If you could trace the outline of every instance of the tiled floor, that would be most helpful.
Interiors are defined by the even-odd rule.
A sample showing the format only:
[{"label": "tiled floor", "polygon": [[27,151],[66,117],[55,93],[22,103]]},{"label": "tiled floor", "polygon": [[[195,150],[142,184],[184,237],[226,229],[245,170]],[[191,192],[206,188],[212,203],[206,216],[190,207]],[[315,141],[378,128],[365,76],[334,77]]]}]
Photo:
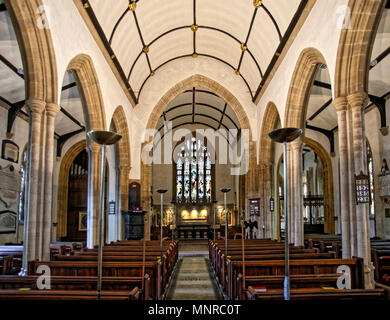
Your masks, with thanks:
[{"label": "tiled floor", "polygon": [[179,259],[175,273],[173,276],[171,285],[166,296],[166,300],[218,300],[220,297],[217,284],[212,273],[208,257],[208,248],[207,241],[184,241],[179,243]]}]

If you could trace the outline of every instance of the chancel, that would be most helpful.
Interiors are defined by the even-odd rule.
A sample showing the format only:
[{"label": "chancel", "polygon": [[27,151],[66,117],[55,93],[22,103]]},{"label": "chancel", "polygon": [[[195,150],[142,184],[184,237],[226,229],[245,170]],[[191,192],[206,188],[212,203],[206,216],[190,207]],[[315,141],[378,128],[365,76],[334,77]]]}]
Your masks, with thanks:
[{"label": "chancel", "polygon": [[[358,299],[387,300],[390,296],[390,141],[389,136],[390,0],[171,0],[163,2],[154,0],[0,0],[0,300],[253,300]],[[153,305],[148,314],[182,317],[185,310]],[[50,286],[40,286],[43,271],[50,270]],[[104,142],[92,134],[102,132],[118,139]],[[198,303],[197,310],[208,312],[209,304]]]}]

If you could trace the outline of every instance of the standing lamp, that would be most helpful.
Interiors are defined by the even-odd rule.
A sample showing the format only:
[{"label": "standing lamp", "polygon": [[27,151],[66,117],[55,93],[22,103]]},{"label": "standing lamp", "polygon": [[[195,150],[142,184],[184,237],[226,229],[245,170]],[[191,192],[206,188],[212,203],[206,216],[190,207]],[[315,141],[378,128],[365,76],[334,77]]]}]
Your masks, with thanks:
[{"label": "standing lamp", "polygon": [[176,222],[176,206],[175,208],[176,203],[175,201],[171,201],[171,204],[173,208],[172,219],[172,243],[174,240],[174,234],[176,230],[175,224]]},{"label": "standing lamp", "polygon": [[100,201],[99,224],[98,226],[99,230],[99,235],[98,258],[98,274],[97,297],[99,301],[101,297],[102,277],[102,268],[103,246],[103,217],[105,212],[104,207],[104,197],[105,189],[104,191],[105,169],[105,151],[107,145],[111,145],[119,141],[123,137],[115,132],[107,131],[96,131],[92,130],[87,133],[87,135],[90,139],[96,143],[102,146],[101,161],[101,170],[100,193]]},{"label": "standing lamp", "polygon": [[213,205],[213,239],[215,244],[216,238],[216,209],[215,207],[217,202],[219,201],[216,200],[214,200],[212,201]]},{"label": "standing lamp", "polygon": [[160,258],[162,262],[162,256],[163,238],[163,194],[167,192],[167,190],[161,189],[160,189],[156,191],[159,193],[160,193],[160,203],[161,207],[160,212]]},{"label": "standing lamp", "polygon": [[226,189],[221,189],[221,193],[222,191],[224,194],[224,201],[225,219],[225,256],[227,259],[228,247],[228,220],[227,203],[227,193],[232,189],[228,188],[224,188]]},{"label": "standing lamp", "polygon": [[284,292],[284,296],[285,300],[290,300],[290,290],[289,267],[289,228],[288,207],[287,178],[288,180],[287,171],[287,143],[293,141],[303,134],[303,130],[298,128],[282,128],[273,131],[268,134],[270,138],[274,141],[278,143],[283,143],[284,180],[284,200],[285,222],[285,269]]}]

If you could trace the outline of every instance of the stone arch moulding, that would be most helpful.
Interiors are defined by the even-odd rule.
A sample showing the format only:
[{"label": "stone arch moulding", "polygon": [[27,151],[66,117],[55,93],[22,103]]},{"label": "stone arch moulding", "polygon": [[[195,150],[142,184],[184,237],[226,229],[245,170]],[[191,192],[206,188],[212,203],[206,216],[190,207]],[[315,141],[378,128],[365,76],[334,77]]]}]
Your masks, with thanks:
[{"label": "stone arch moulding", "polygon": [[[172,100],[184,91],[199,86],[215,93],[221,98],[232,108],[236,115],[240,124],[241,129],[249,130],[249,140],[252,141],[252,132],[249,120],[244,108],[237,98],[229,91],[219,83],[203,75],[195,74],[188,78],[181,81],[175,85],[163,95],[163,96],[157,103],[150,115],[146,127],[148,129],[155,129],[159,119],[164,110]],[[141,162],[141,203],[145,210],[149,210],[151,194],[151,165],[146,165]],[[141,149],[152,140],[152,136],[149,140],[141,145]],[[253,156],[251,153],[248,157],[256,159],[256,151]]]},{"label": "stone arch moulding", "polygon": [[72,71],[77,85],[82,103],[84,116],[87,130],[105,130],[106,126],[105,113],[103,100],[99,83],[95,68],[91,59],[88,55],[80,54],[73,58],[70,62],[67,69]]},{"label": "stone arch moulding", "polygon": [[128,126],[125,113],[122,106],[118,106],[115,111],[112,118],[112,123],[115,131],[122,136],[122,139],[114,146],[116,155],[116,160],[118,160],[120,172],[120,182],[121,210],[128,210],[128,197],[129,175],[131,164],[130,142]]},{"label": "stone arch moulding", "polygon": [[66,153],[62,159],[59,171],[58,188],[57,211],[57,240],[60,241],[61,237],[65,237],[67,234],[67,224],[68,202],[69,173],[69,171],[71,166],[74,160],[77,156],[82,150],[86,149],[86,140],[82,140],[77,143],[70,148]]},{"label": "stone arch moulding", "polygon": [[57,69],[55,55],[50,30],[48,27],[39,27],[40,19],[45,17],[39,15],[44,3],[40,0],[33,0],[29,1],[21,0],[4,0],[5,4],[10,16],[15,32],[19,46],[23,64],[25,84],[26,100],[30,99],[44,101],[48,103],[57,103],[57,99],[58,95],[57,90]]},{"label": "stone arch moulding", "polygon": [[305,137],[304,142],[307,146],[314,150],[319,157],[322,162],[323,166],[323,175],[324,181],[323,185],[324,191],[323,198],[324,196],[324,232],[328,234],[335,234],[334,209],[334,192],[333,177],[332,164],[331,159],[329,155],[322,145],[315,141],[309,138]]},{"label": "stone arch moulding", "polygon": [[385,8],[387,0],[349,0],[348,4],[348,8],[344,22],[345,24],[341,32],[337,54],[336,67],[334,86],[335,98],[348,96],[355,93],[368,92],[368,81],[370,62],[373,47],[381,16]]},{"label": "stone arch moulding", "polygon": [[321,53],[316,48],[308,48],[303,50],[298,59],[291,81],[288,94],[285,112],[284,125],[286,127],[295,127],[303,129],[305,128],[306,113],[310,95],[316,73],[320,64],[327,64]]},{"label": "stone arch moulding", "polygon": [[268,102],[263,118],[261,128],[260,134],[259,157],[260,161],[266,164],[273,165],[273,155],[272,140],[269,138],[268,133],[275,129],[277,125],[280,121],[280,117],[276,105],[272,102]]}]

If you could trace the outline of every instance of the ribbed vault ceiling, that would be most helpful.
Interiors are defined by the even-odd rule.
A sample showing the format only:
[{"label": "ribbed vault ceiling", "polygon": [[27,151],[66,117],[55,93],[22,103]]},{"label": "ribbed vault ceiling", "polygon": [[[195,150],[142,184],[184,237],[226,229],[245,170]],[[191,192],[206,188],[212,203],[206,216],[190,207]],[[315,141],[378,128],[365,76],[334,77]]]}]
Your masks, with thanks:
[{"label": "ribbed vault ceiling", "polygon": [[301,0],[266,0],[262,1],[244,0],[237,1],[215,0],[171,0],[167,1],[151,0],[139,0],[131,2],[127,0],[108,1],[104,0],[89,0],[90,4],[106,37],[110,44],[134,92],[139,96],[143,86],[148,79],[164,65],[179,58],[201,56],[217,60],[230,66],[245,83],[252,97],[259,85],[267,68],[276,52],[288,27],[300,4]]}]

